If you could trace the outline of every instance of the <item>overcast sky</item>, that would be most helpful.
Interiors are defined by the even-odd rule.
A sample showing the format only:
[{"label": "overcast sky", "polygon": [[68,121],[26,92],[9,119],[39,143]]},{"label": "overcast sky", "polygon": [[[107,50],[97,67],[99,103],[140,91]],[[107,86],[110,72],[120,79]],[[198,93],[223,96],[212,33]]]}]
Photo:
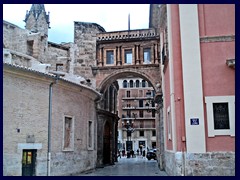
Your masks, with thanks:
[{"label": "overcast sky", "polygon": [[[144,29],[148,28],[149,24],[149,4],[45,4],[45,8],[46,12],[50,12],[50,23],[49,36],[48,40],[52,42],[58,43],[65,42],[73,42],[74,32],[74,21],[87,22],[91,22],[96,23],[103,27],[107,32],[114,31],[128,30],[128,15],[130,12],[130,29]],[[24,28],[25,24],[24,19],[26,14],[26,10],[30,10],[32,4],[3,4],[3,19],[20,27]]]}]

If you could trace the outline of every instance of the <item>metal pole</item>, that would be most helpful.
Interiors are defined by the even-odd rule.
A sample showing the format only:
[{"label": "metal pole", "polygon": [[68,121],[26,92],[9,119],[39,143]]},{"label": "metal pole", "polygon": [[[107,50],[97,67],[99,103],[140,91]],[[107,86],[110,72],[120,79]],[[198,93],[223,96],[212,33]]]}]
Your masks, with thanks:
[{"label": "metal pole", "polygon": [[49,106],[48,121],[48,147],[47,162],[47,176],[50,176],[50,170],[51,154],[51,131],[52,115],[52,87],[54,83],[52,82],[49,86]]}]

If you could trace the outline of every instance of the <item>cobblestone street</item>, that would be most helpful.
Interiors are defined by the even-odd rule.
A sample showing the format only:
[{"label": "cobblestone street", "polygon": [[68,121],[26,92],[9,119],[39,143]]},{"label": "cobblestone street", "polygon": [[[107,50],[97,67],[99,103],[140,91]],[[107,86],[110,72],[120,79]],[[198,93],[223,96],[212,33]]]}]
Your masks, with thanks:
[{"label": "cobblestone street", "polygon": [[127,157],[118,158],[118,162],[115,162],[115,165],[110,165],[103,168],[98,168],[94,170],[75,175],[76,176],[167,176],[166,172],[162,171],[159,170],[156,160],[150,160],[150,161],[145,158],[140,157],[142,156],[138,156],[135,158],[125,158]]}]

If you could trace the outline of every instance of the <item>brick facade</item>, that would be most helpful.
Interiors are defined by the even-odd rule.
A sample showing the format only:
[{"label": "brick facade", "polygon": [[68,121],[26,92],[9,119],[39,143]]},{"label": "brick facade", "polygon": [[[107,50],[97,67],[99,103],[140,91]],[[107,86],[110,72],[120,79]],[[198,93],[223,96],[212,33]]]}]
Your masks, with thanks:
[{"label": "brick facade", "polygon": [[[3,163],[4,167],[4,175],[15,175],[19,176],[23,173],[21,171],[22,161],[22,150],[30,146],[37,147],[36,175],[46,175],[47,168],[46,153],[47,155],[48,115],[48,105],[49,85],[54,79],[49,75],[38,73],[7,64],[4,67],[3,85],[4,123],[3,121],[4,129],[3,133],[4,139],[3,145],[4,147],[4,159]],[[98,97],[98,93],[83,86],[74,84],[60,79],[58,83],[53,85],[52,110],[52,147],[51,170],[51,175],[66,175],[92,169],[96,166],[97,155],[97,146],[96,142],[97,134],[97,117],[94,100]],[[63,127],[64,115],[74,117],[74,140],[73,138],[74,148],[70,151],[63,151],[62,143],[64,127]],[[93,136],[94,144],[92,149],[88,149],[88,144],[87,140],[88,132],[87,133],[89,119],[93,122],[94,128]],[[27,136],[31,136],[35,139],[28,143]]]}]

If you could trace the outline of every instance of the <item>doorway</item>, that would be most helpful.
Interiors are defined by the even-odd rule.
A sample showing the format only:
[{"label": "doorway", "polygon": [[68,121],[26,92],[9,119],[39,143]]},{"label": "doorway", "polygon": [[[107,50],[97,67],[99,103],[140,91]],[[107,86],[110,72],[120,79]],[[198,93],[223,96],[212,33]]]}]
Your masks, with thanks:
[{"label": "doorway", "polygon": [[110,152],[111,154],[110,145],[110,126],[109,122],[106,122],[104,129],[103,146],[103,163],[106,164],[110,164],[111,160],[110,162]]},{"label": "doorway", "polygon": [[36,162],[37,150],[35,149],[26,149],[28,150],[23,150],[22,161],[22,176],[35,176],[35,166]]}]

